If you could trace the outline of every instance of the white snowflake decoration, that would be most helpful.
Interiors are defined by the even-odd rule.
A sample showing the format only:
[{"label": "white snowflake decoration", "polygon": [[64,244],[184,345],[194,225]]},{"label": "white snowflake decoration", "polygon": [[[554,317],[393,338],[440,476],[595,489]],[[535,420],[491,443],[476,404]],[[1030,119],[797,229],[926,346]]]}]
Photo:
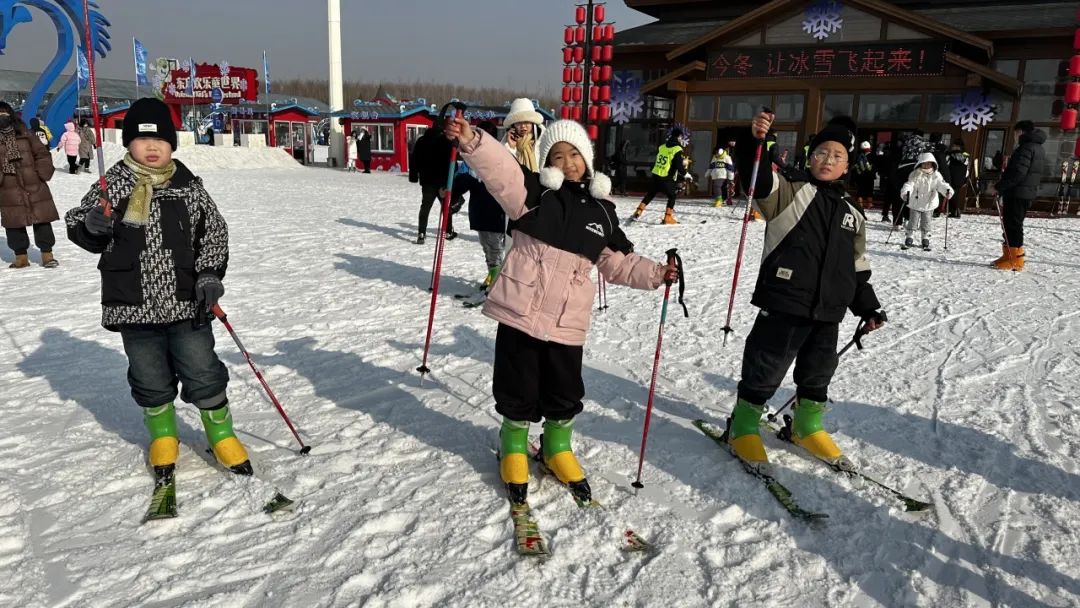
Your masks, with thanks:
[{"label": "white snowflake decoration", "polygon": [[959,100],[951,113],[950,118],[952,124],[959,126],[965,131],[976,131],[979,127],[989,124],[993,119],[996,113],[996,109],[987,97],[979,91],[969,91]]},{"label": "white snowflake decoration", "polygon": [[833,33],[838,32],[841,28],[843,20],[841,16],[841,6],[834,0],[822,0],[806,7],[805,16],[801,26],[805,32],[818,40],[823,40],[827,38]]},{"label": "white snowflake decoration", "polygon": [[641,78],[628,71],[620,71],[613,75],[611,100],[612,122],[619,124],[625,124],[642,113],[644,109],[644,101],[639,90],[643,84]]},{"label": "white snowflake decoration", "polygon": [[228,61],[221,61],[218,66],[220,71],[221,75],[228,78],[230,71],[230,66]]}]

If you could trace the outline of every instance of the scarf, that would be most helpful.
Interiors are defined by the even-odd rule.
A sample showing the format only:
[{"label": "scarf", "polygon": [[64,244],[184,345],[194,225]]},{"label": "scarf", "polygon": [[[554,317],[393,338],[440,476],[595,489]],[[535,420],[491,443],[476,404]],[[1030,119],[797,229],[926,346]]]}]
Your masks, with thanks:
[{"label": "scarf", "polygon": [[130,226],[145,226],[148,220],[150,212],[150,204],[153,193],[153,189],[161,187],[171,179],[176,171],[176,164],[172,161],[166,166],[162,168],[153,168],[137,163],[128,152],[123,159],[123,164],[135,174],[136,182],[130,197],[129,203],[123,219],[123,223]]},{"label": "scarf", "polygon": [[15,136],[15,131],[12,126],[5,130],[0,130],[0,174],[5,174],[14,175],[16,171],[15,163],[21,159],[18,148]]},{"label": "scarf", "polygon": [[526,167],[530,172],[539,172],[540,167],[537,161],[535,149],[536,145],[533,133],[531,129],[524,137],[516,142],[518,162]]}]

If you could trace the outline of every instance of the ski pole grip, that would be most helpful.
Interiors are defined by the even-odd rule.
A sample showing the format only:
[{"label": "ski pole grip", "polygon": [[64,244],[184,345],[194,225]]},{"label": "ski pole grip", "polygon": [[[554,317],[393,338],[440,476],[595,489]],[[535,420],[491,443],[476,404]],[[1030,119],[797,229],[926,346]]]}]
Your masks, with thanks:
[{"label": "ski pole grip", "polygon": [[215,317],[223,321],[226,320],[226,314],[217,303],[211,309]]},{"label": "ski pole grip", "polygon": [[[678,268],[676,260],[677,260],[677,248],[671,248],[666,252],[666,256],[668,268],[670,268],[673,263],[676,263],[676,267],[677,271],[681,279],[681,270]],[[670,286],[673,282],[671,279],[665,278],[664,283]]]}]

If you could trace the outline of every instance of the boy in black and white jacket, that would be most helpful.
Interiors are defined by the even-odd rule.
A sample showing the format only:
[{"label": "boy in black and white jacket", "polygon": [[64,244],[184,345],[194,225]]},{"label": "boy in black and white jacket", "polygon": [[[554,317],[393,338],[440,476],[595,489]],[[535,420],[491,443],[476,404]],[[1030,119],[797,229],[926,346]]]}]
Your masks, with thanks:
[{"label": "boy in black and white jacket", "polygon": [[82,248],[101,255],[98,265],[102,278],[102,326],[120,333],[129,362],[128,378],[134,400],[143,408],[144,420],[151,437],[149,460],[154,469],[172,469],[179,454],[174,404],[181,383],[180,398],[198,407],[210,446],[221,464],[240,474],[252,474],[246,450],[234,434],[226,393],[229,373],[214,351],[214,336],[208,321],[210,312],[224,292],[223,281],[229,257],[227,225],[198,177],[172,156],[178,141],[169,108],[157,99],[143,98],[133,104],[127,114],[122,136],[129,153],[108,171],[106,198],[113,206],[109,215],[101,204],[102,192],[96,182],[80,204],[65,215],[69,238]]}]

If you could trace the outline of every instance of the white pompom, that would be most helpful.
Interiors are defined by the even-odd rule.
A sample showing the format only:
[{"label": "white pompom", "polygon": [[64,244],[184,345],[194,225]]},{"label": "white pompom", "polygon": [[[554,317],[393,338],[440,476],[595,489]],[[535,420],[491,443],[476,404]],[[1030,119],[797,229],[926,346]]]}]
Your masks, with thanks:
[{"label": "white pompom", "polygon": [[605,174],[597,172],[595,173],[590,185],[589,190],[591,196],[596,199],[607,199],[610,195],[612,186],[610,178]]},{"label": "white pompom", "polygon": [[559,169],[555,167],[546,167],[540,170],[540,183],[547,188],[554,190],[559,190],[561,187],[565,179],[563,172]]}]

